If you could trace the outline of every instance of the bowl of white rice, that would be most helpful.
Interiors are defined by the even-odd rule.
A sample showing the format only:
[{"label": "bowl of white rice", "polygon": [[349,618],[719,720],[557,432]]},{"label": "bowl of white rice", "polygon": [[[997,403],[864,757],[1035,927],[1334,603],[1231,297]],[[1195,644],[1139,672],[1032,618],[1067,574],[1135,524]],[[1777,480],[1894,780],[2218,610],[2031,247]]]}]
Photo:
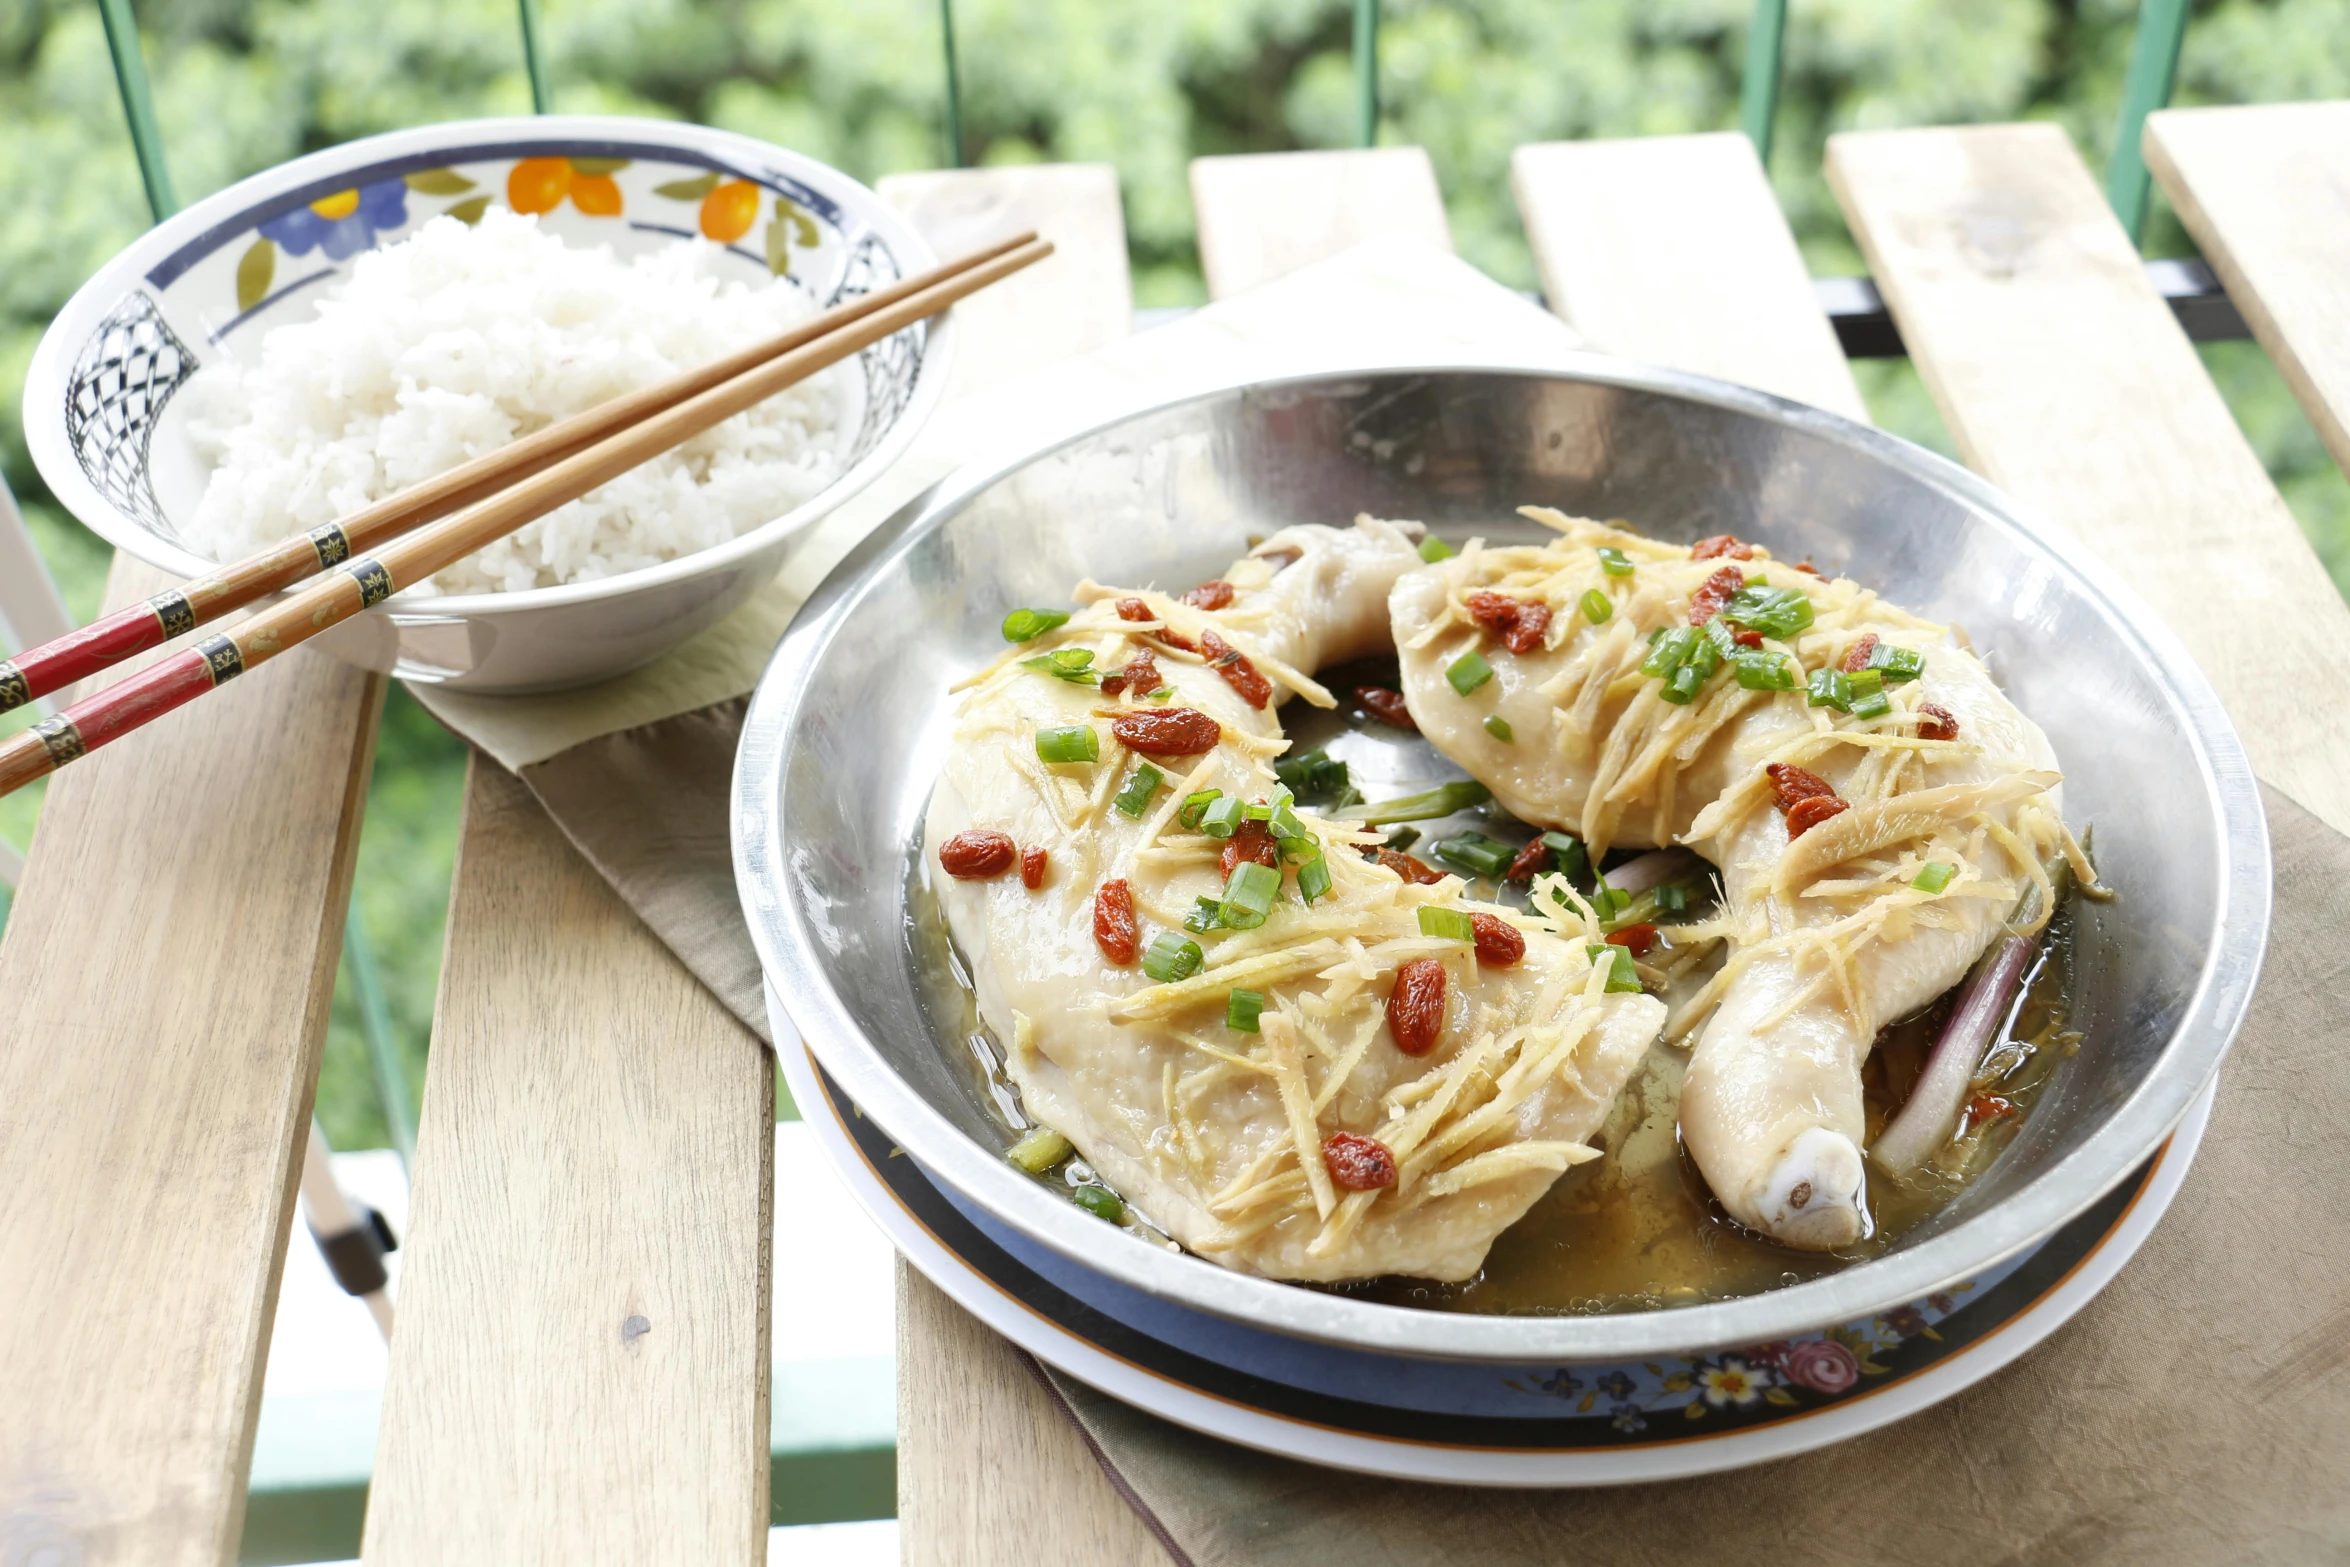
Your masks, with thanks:
[{"label": "bowl of white rice", "polygon": [[[784,149],[703,127],[615,117],[549,117],[450,123],[348,143],[244,180],[162,223],[96,274],[56,317],[34,356],[23,402],[28,441],[45,480],[65,507],[120,550],[186,579],[338,518],[570,415],[780,333],[827,308],[934,265],[935,258],[896,213],[856,180]],[[607,677],[647,663],[722,618],[774,577],[794,535],[840,506],[902,455],[943,391],[951,333],[942,319],[902,331],[521,529],[319,640],[333,654],[412,679],[488,691],[547,690]]]}]

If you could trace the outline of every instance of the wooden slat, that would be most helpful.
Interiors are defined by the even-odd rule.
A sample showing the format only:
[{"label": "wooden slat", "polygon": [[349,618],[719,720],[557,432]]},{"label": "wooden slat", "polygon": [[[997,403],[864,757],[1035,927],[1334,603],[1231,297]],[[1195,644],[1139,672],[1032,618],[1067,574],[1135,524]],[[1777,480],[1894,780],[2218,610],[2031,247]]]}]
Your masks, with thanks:
[{"label": "wooden slat", "polygon": [[[1828,173],[1918,366],[1967,461],[2098,553],[2139,591],[2186,642],[2226,702],[2257,771],[2338,829],[2350,830],[2350,728],[2335,717],[2350,710],[2350,609],[2335,590],[2062,131],[2038,124],[1842,135],[1830,140]],[[2234,603],[2257,607],[2256,617],[2213,611],[2212,585],[2223,578]]]},{"label": "wooden slat", "polygon": [[2169,110],[2148,117],[2144,145],[2149,166],[2257,337],[2294,391],[2338,463],[2350,471],[2350,102]]},{"label": "wooden slat", "polygon": [[1053,257],[955,307],[959,345],[947,398],[1010,375],[1100,347],[1130,334],[1132,322],[1130,274],[1116,172],[1108,165],[1037,165],[911,173],[885,177],[877,187],[943,259],[1031,228],[1056,245]]},{"label": "wooden slat", "polygon": [[1451,250],[1450,233],[1432,163],[1420,147],[1203,157],[1190,164],[1190,180],[1203,273],[1211,299],[1228,297],[1384,234],[1402,233]]},{"label": "wooden slat", "polygon": [[[0,1556],[11,1562],[220,1563],[235,1559],[266,1345],[310,1113],[383,684],[309,650],[292,653],[66,769],[50,783],[25,877],[0,944]],[[168,580],[119,558],[107,591],[110,608],[158,591]]]},{"label": "wooden slat", "polygon": [[[1044,1395],[1019,1355],[901,1262],[897,1272],[900,1548],[904,1562],[962,1567],[1031,1567],[1040,1561],[1122,1564],[1140,1527]],[[1036,228],[1059,243],[1072,234],[1071,257],[1097,257],[1119,209],[1111,171],[989,169],[892,177],[881,188],[942,252],[989,236],[985,223]],[[971,393],[1123,335],[1131,319],[1130,279],[1121,250],[1113,265],[1095,260],[1068,268],[1050,289],[1016,279],[958,309],[1002,306],[965,337],[953,377],[956,388]]]},{"label": "wooden slat", "polygon": [[1598,348],[1750,385],[1864,421],[1868,414],[1751,142],[1740,133],[1529,145],[1518,149],[1510,162],[1513,189],[1549,304]]},{"label": "wooden slat", "polygon": [[364,1551],[369,1563],[755,1562],[762,1559],[768,1504],[768,1347],[773,1068],[769,1053],[637,922],[513,777],[477,757],[470,773],[433,1045],[427,1070],[409,1234]]},{"label": "wooden slat", "polygon": [[[1086,1563],[1090,1567],[1167,1567],[1168,1556],[1106,1479],[1083,1436],[1030,1369],[1022,1353],[971,1317],[900,1259],[899,1268],[899,1371],[902,1388],[911,1372],[924,1373],[920,1398],[900,1397],[900,1557],[906,1567],[1033,1567],[1042,1563]],[[923,1457],[916,1483],[907,1483],[908,1455]]]}]

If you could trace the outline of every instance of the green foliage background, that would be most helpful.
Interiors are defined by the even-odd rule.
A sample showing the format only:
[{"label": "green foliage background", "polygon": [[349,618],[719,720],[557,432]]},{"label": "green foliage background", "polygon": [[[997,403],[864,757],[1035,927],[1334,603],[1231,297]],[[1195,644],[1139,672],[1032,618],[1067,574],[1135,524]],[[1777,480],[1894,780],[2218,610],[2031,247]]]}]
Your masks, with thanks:
[{"label": "green foliage background", "polygon": [[[1184,168],[1199,154],[1345,144],[1352,124],[1345,0],[959,0],[966,161],[1102,160],[1120,170],[1140,305],[1187,304],[1201,299]],[[1461,252],[1505,283],[1531,288],[1534,272],[1506,185],[1509,151],[1525,141],[1722,129],[1734,125],[1748,0],[1387,0],[1382,47],[1383,141],[1424,145],[1436,161]],[[943,160],[939,0],[542,0],[559,108],[702,120],[792,146],[865,178]],[[512,0],[138,0],[160,117],[183,202],[303,151],[403,125],[529,109]],[[2096,168],[2108,155],[2136,5],[2132,0],[1796,0],[1773,179],[1815,274],[1863,270],[1819,171],[1824,137],[1842,129],[2041,117],[2066,126]],[[147,220],[93,0],[0,0],[0,459],[78,616],[96,610],[106,553],[48,499],[23,452],[18,404],[27,360],[52,311]],[[361,853],[358,901],[383,967],[412,1089],[421,1079],[464,767],[461,749],[397,691],[384,727]],[[2244,102],[2350,96],[2350,7],[2339,0],[2219,0],[2194,7],[2177,101]],[[2264,356],[2250,343],[2211,346],[2205,360],[2339,584],[2350,586],[2350,492]],[[348,994],[338,994],[318,1103],[336,1146],[382,1145],[387,1133]],[[1871,406],[1887,427],[1947,450],[1947,438],[1906,362],[1860,366]],[[0,801],[0,834],[25,842],[38,797]],[[2176,221],[2158,206],[2148,253],[2189,253]]]}]

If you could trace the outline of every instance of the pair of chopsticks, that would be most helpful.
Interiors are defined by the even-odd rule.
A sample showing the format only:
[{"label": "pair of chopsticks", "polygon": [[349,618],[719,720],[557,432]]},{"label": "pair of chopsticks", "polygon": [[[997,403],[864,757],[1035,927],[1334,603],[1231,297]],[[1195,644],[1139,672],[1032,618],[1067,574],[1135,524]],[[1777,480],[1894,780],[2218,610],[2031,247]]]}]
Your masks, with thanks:
[{"label": "pair of chopsticks", "polygon": [[819,371],[1052,253],[1053,245],[1028,232],[834,308],[786,333],[674,378],[587,410],[350,515],[0,663],[0,712],[23,705],[314,575],[318,582],[0,742],[0,795],[7,794],[193,699]]}]

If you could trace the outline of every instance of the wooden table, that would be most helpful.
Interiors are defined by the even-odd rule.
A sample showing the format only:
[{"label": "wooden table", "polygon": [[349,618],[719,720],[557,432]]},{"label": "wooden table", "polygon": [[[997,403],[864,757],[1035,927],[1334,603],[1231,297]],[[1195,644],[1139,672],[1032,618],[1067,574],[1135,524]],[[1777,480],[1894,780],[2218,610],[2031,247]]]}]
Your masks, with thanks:
[{"label": "wooden table", "polygon": [[[0,958],[0,1558],[213,1564],[234,1559],[272,1307],[288,1234],[383,687],[304,651],[74,767],[53,783]],[[364,1551],[369,1562],[757,1562],[766,1530],[773,1062],[587,869],[513,780],[480,762],[470,777],[417,1156],[411,1232]],[[1860,134],[1831,143],[1828,174],[1965,459],[2113,563],[2184,636],[2227,699],[2261,775],[2350,830],[2350,729],[2306,717],[2345,710],[2350,618],[2062,133],[2039,125]],[[1601,347],[1737,378],[1856,415],[1863,409],[1752,152],[1733,136],[1521,148],[1511,172],[1549,298]],[[917,1278],[901,1275],[899,1473],[909,1563],[1155,1562],[1161,1556],[1013,1353]],[[2149,161],[2339,458],[2350,452],[2350,105],[2158,114],[2148,128]],[[1114,179],[1098,168],[912,176],[884,188],[926,228],[955,242],[1030,223],[1100,262],[1024,279],[973,307],[962,389],[1119,336],[1131,321]],[[1431,166],[1410,150],[1203,162],[1194,169],[1205,275],[1225,293],[1395,228],[1447,238]],[[2264,628],[2209,612],[2217,560]],[[153,590],[140,568],[118,564],[110,603]]]}]

